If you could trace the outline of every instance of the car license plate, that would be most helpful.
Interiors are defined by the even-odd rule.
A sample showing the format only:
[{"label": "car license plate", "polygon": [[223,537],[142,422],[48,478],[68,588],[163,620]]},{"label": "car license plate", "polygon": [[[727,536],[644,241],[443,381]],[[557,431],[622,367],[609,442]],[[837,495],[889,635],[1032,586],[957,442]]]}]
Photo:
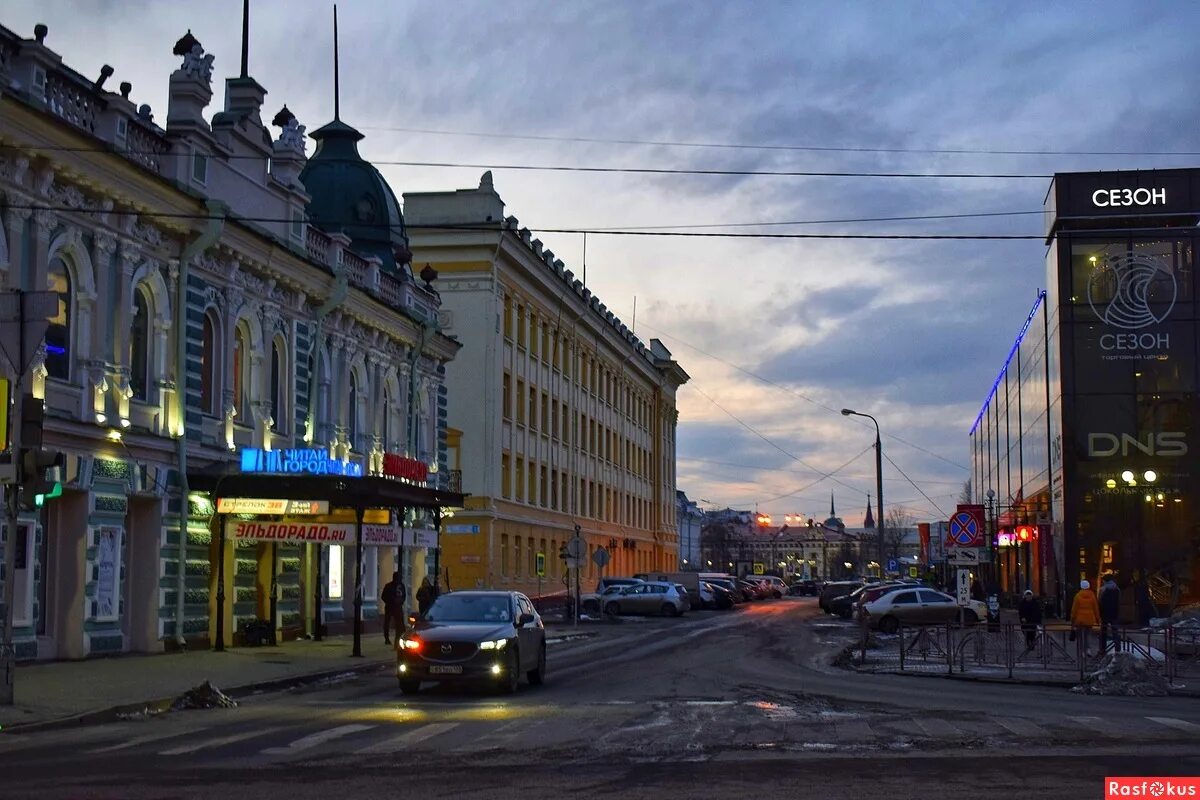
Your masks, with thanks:
[{"label": "car license plate", "polygon": [[443,666],[433,665],[429,667],[429,674],[462,674],[462,666]]}]

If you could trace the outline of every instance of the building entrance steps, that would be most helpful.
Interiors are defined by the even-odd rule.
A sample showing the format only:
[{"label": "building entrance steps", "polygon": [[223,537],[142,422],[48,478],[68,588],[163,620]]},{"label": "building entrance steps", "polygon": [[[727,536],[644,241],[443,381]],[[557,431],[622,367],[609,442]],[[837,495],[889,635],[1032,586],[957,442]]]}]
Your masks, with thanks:
[{"label": "building entrance steps", "polygon": [[377,669],[395,660],[393,647],[376,634],[362,636],[363,658],[350,657],[352,636],[325,637],[322,641],[302,640],[289,641],[276,646],[233,648],[220,653],[209,650],[126,656],[18,665],[14,679],[16,705],[0,707],[0,726],[6,732],[58,724],[98,721],[115,716],[118,712],[160,707],[186,691],[206,681],[226,693],[274,688],[305,681]]}]

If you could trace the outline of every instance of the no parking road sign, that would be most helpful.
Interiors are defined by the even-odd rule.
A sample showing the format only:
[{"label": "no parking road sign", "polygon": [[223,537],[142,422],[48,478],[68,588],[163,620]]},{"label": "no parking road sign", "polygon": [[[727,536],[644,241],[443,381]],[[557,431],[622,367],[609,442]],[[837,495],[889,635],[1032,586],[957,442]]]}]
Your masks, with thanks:
[{"label": "no parking road sign", "polygon": [[981,547],[985,545],[985,526],[984,507],[980,505],[959,505],[955,513],[949,521],[948,534],[945,543],[947,547]]}]

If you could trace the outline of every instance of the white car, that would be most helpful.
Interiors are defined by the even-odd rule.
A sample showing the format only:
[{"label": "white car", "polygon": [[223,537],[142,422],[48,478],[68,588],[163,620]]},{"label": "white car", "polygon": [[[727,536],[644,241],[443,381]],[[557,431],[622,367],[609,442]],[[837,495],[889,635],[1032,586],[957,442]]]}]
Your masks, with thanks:
[{"label": "white car", "polygon": [[893,591],[864,606],[863,610],[871,626],[886,634],[895,633],[901,625],[945,624],[957,621],[961,618],[967,624],[974,624],[987,617],[986,604],[980,601],[971,600],[961,611],[954,597],[927,587],[915,586],[911,588]]}]

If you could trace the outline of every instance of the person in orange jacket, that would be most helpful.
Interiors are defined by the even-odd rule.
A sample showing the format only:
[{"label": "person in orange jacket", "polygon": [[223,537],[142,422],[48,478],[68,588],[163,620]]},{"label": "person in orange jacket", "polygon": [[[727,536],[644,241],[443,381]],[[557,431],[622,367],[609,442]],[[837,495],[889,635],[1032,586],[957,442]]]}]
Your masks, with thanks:
[{"label": "person in orange jacket", "polygon": [[1084,639],[1083,646],[1085,656],[1087,652],[1087,633],[1100,624],[1099,604],[1096,594],[1090,587],[1090,583],[1083,579],[1080,583],[1080,589],[1073,599],[1070,616],[1071,623],[1074,629],[1073,633],[1083,630]]}]

